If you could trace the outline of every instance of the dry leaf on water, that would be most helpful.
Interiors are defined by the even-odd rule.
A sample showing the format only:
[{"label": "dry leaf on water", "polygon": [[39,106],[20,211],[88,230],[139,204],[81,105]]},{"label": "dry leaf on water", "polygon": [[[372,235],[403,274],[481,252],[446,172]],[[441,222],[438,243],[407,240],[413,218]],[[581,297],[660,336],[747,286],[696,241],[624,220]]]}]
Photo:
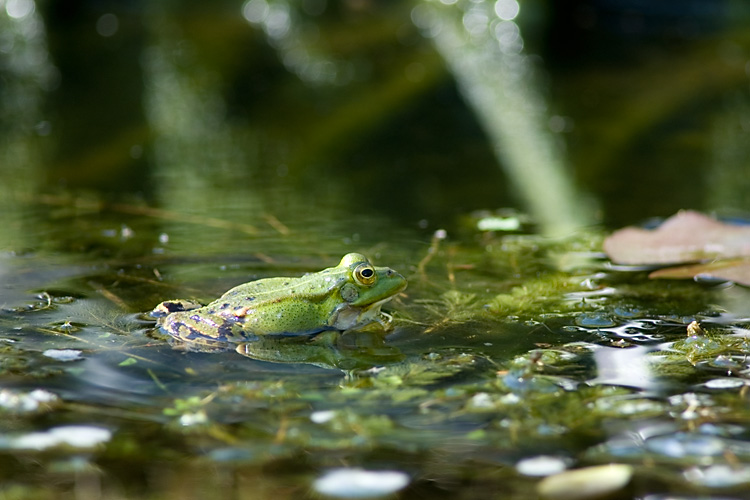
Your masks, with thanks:
[{"label": "dry leaf on water", "polygon": [[657,228],[652,230],[630,227],[616,231],[604,241],[604,250],[612,261],[619,264],[638,265],[665,265],[702,262],[704,263],[663,269],[651,273],[651,278],[694,278],[698,276],[729,280],[741,284],[750,286],[750,226],[724,223],[696,211],[682,211],[668,219]]}]

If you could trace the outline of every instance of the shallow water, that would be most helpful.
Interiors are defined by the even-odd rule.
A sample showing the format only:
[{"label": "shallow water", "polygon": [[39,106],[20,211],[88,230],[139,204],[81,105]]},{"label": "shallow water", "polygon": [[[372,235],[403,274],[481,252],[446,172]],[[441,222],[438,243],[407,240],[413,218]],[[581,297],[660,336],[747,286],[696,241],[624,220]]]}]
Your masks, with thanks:
[{"label": "shallow water", "polygon": [[[735,325],[744,324],[716,304],[728,298],[747,297],[747,290],[675,282],[646,283],[640,273],[607,272],[595,252],[600,236],[590,233],[562,243],[532,235],[493,235],[432,241],[432,253],[420,232],[403,231],[387,246],[338,241],[338,247],[366,252],[409,276],[410,288],[389,307],[395,314],[395,329],[386,337],[347,333],[337,348],[346,370],[302,362],[279,363],[250,359],[233,351],[214,353],[184,351],[158,332],[145,312],[163,299],[181,296],[209,300],[239,282],[274,275],[296,275],[334,264],[339,256],[322,249],[337,244],[322,237],[319,251],[278,253],[297,231],[292,225],[289,236],[250,237],[255,252],[248,254],[235,242],[222,247],[197,237],[190,253],[178,243],[200,223],[158,220],[159,229],[139,217],[106,211],[51,217],[44,210],[32,209],[21,220],[29,227],[25,252],[3,254],[2,373],[4,414],[2,452],[7,490],[29,495],[160,497],[180,494],[194,499],[217,491],[240,498],[295,497],[309,494],[316,480],[337,469],[392,470],[407,474],[403,498],[419,495],[456,498],[527,498],[536,486],[543,455],[569,468],[614,462],[634,467],[633,494],[679,491],[688,496],[711,490],[740,495],[745,483],[719,467],[742,467],[747,452],[744,403],[746,342]],[[563,250],[584,256],[563,273],[551,257]],[[701,319],[708,336],[685,340],[686,324]],[[62,225],[75,228],[79,237],[64,243]],[[342,472],[333,483],[343,489],[353,472]],[[55,477],[54,484],[40,483],[40,477]]]}]

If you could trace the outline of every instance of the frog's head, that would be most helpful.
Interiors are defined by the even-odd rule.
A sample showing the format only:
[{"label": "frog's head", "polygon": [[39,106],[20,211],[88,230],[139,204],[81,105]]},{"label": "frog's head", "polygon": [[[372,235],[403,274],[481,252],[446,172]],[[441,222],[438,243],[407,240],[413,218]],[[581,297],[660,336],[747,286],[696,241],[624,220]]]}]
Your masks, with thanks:
[{"label": "frog's head", "polygon": [[383,267],[374,267],[365,256],[357,253],[351,253],[344,256],[338,267],[331,269],[340,276],[337,285],[338,293],[331,296],[335,306],[331,311],[327,325],[342,331],[354,328],[358,328],[373,322],[383,323],[383,314],[380,310],[382,305],[407,287],[406,278],[389,268]]},{"label": "frog's head", "polygon": [[374,306],[379,306],[406,288],[408,282],[402,275],[387,267],[374,267],[364,255],[357,253],[349,253],[343,257],[338,267],[341,270],[346,270],[347,277],[340,289],[341,298],[350,306],[365,309]]}]

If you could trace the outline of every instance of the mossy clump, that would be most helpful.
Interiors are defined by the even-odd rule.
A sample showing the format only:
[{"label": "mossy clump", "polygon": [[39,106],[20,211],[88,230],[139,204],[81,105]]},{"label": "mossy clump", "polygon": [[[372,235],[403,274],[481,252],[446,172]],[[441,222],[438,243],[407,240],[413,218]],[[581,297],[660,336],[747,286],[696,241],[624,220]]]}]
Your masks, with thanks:
[{"label": "mossy clump", "polygon": [[555,314],[565,314],[592,309],[582,300],[569,296],[570,293],[583,291],[585,289],[581,283],[581,279],[562,274],[553,274],[537,279],[528,281],[521,285],[514,287],[507,293],[497,295],[488,301],[485,308],[491,315],[507,318],[531,318]]},{"label": "mossy clump", "polygon": [[675,379],[682,379],[700,374],[722,373],[729,374],[736,373],[744,369],[747,353],[750,348],[750,341],[744,337],[732,336],[722,329],[698,329],[682,339],[673,342],[663,349],[652,353],[652,369],[661,376]]}]

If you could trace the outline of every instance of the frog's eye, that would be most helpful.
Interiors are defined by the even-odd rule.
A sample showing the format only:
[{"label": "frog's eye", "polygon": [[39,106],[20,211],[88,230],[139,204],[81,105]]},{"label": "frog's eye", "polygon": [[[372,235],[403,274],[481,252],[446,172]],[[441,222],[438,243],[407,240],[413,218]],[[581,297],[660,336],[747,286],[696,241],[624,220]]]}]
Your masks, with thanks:
[{"label": "frog's eye", "polygon": [[357,282],[363,285],[370,285],[374,284],[377,278],[374,268],[368,264],[360,264],[354,271],[354,276]]}]

